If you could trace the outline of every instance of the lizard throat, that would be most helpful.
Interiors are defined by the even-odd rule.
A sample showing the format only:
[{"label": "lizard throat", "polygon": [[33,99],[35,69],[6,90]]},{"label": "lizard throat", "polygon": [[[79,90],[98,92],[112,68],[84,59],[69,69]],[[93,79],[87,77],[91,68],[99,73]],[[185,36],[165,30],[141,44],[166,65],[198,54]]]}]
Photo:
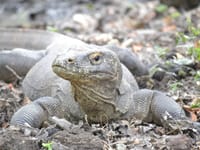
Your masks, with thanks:
[{"label": "lizard throat", "polygon": [[76,101],[78,102],[82,109],[86,114],[90,122],[102,122],[100,123],[106,122],[113,118],[109,118],[109,116],[111,116],[115,118],[116,114],[116,108],[115,101],[117,96],[117,92],[113,91],[108,91],[108,89],[105,93],[105,88],[102,92],[101,89],[102,88],[97,88],[97,85],[95,88],[84,85],[80,85],[72,84],[74,88],[75,96]]}]

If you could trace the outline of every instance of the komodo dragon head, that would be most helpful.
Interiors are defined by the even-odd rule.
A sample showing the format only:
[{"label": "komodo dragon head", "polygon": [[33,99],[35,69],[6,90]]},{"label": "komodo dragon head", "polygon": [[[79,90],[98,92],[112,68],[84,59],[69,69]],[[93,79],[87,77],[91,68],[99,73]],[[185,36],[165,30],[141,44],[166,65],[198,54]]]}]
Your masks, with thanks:
[{"label": "komodo dragon head", "polygon": [[65,53],[63,53],[57,56],[52,65],[53,70],[56,74],[62,78],[70,81],[73,88],[75,100],[79,103],[80,106],[87,115],[89,121],[94,122],[105,122],[109,120],[109,116],[115,117],[111,115],[117,115],[116,110],[116,103],[115,103],[118,98],[118,94],[117,90],[120,85],[122,77],[122,68],[119,59],[115,53],[105,48],[98,47],[98,46],[91,45],[85,46],[77,48],[71,48]]}]

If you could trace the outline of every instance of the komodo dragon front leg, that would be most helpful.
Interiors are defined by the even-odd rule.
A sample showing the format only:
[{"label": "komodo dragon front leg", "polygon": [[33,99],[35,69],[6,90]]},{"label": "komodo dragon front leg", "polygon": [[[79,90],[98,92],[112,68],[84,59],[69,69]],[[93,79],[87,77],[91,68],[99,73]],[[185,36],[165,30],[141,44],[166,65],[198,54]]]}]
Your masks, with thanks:
[{"label": "komodo dragon front leg", "polygon": [[12,118],[11,123],[11,124],[20,125],[26,125],[31,127],[40,128],[43,122],[47,120],[51,116],[57,116],[61,118],[63,118],[65,113],[64,107],[65,105],[57,98],[47,97],[44,97],[40,98],[30,104],[27,105],[23,107],[16,112]]},{"label": "komodo dragon front leg", "polygon": [[133,97],[134,97],[132,102],[131,102],[128,113],[124,116],[130,119],[132,115],[134,119],[142,120],[148,122],[153,122],[159,125],[162,125],[163,121],[162,123],[163,116],[166,112],[170,114],[175,119],[187,119],[187,118],[184,111],[178,103],[177,103],[169,97],[167,96],[163,93],[158,91],[145,89],[141,89],[136,92],[134,92]]}]

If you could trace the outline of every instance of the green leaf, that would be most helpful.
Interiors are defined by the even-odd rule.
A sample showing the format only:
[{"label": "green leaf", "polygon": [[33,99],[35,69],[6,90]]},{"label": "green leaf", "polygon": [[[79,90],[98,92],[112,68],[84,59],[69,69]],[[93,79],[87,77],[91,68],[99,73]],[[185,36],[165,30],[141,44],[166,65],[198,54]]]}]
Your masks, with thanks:
[{"label": "green leaf", "polygon": [[190,28],[192,34],[194,35],[192,36],[199,36],[200,34],[200,29],[198,29],[193,26]]},{"label": "green leaf", "polygon": [[195,81],[200,81],[200,70],[198,70],[195,75],[194,77]]},{"label": "green leaf", "polygon": [[58,32],[58,29],[55,27],[51,26],[47,26],[46,29],[49,31],[54,32]]},{"label": "green leaf", "polygon": [[199,103],[193,104],[192,103],[191,108],[200,108],[200,101]]},{"label": "green leaf", "polygon": [[191,39],[193,38],[189,36],[184,34],[185,33],[180,32],[178,34],[177,32],[176,42],[177,44],[181,42],[184,43],[185,43]]},{"label": "green leaf", "polygon": [[190,33],[194,36],[196,37],[200,35],[200,29],[195,27],[192,22],[190,18],[187,18],[188,28],[189,33]]},{"label": "green leaf", "polygon": [[94,9],[94,5],[91,3],[89,3],[85,6],[87,6],[88,10],[93,10]]},{"label": "green leaf", "polygon": [[175,13],[174,11],[171,15],[170,14],[171,18],[175,19],[181,16],[181,15],[177,10]]},{"label": "green leaf", "polygon": [[160,57],[162,57],[166,55],[169,50],[170,49],[159,47],[161,46],[155,46],[154,48],[156,52],[159,56]]},{"label": "green leaf", "polygon": [[177,91],[179,87],[181,87],[183,84],[179,82],[175,82],[175,83],[170,84],[170,89],[173,91]]},{"label": "green leaf", "polygon": [[152,76],[158,71],[162,71],[164,70],[157,65],[153,65],[155,66],[151,67],[149,73],[150,77],[154,77]]},{"label": "green leaf", "polygon": [[200,47],[195,47],[197,48],[193,47],[191,49],[190,47],[188,51],[190,55],[194,57],[197,61],[200,61]]},{"label": "green leaf", "polygon": [[168,10],[168,6],[164,4],[161,4],[159,5],[155,8],[156,12],[161,13],[163,13],[167,11]]},{"label": "green leaf", "polygon": [[42,143],[42,146],[48,150],[52,150],[52,142],[48,142],[46,143]]}]

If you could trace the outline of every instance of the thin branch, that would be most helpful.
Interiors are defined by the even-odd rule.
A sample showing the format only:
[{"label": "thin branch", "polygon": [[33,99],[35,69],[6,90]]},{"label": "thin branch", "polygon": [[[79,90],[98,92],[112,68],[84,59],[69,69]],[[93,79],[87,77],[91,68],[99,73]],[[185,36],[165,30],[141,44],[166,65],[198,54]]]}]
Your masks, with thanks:
[{"label": "thin branch", "polygon": [[15,70],[10,67],[11,66],[6,65],[6,67],[5,65],[6,69],[8,69],[17,79],[22,80],[22,77],[17,74]]}]

